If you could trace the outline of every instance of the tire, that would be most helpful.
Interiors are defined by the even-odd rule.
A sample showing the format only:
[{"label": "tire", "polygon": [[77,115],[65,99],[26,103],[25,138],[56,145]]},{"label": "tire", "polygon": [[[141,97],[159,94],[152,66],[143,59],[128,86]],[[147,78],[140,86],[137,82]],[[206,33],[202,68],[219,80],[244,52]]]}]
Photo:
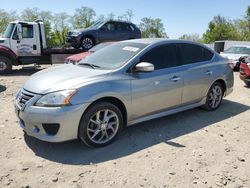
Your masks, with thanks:
[{"label": "tire", "polygon": [[213,111],[219,108],[223,99],[224,93],[223,87],[220,82],[215,82],[211,87],[208,92],[206,102],[204,106],[203,105],[203,109],[207,110],[208,111]]},{"label": "tire", "polygon": [[[98,102],[89,108],[83,115],[81,119],[78,132],[78,136],[87,146],[96,147],[102,147],[107,145],[113,142],[122,129],[123,125],[123,117],[121,112],[118,107],[108,102]],[[105,120],[105,114],[108,119]]]},{"label": "tire", "polygon": [[10,59],[3,56],[0,56],[0,74],[7,74],[12,72],[12,63]]},{"label": "tire", "polygon": [[247,86],[250,87],[250,81],[244,81]]},{"label": "tire", "polygon": [[81,41],[81,46],[84,50],[88,50],[92,48],[95,44],[93,39],[90,37],[83,37]]}]

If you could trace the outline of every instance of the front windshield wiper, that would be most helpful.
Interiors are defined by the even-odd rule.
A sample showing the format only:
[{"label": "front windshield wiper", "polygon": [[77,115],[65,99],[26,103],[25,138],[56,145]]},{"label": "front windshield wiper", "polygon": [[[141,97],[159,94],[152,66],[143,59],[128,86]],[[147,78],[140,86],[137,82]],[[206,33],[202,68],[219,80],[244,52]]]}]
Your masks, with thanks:
[{"label": "front windshield wiper", "polygon": [[92,64],[86,63],[81,63],[78,65],[85,65],[89,66],[94,69],[96,68],[100,68],[100,66]]}]

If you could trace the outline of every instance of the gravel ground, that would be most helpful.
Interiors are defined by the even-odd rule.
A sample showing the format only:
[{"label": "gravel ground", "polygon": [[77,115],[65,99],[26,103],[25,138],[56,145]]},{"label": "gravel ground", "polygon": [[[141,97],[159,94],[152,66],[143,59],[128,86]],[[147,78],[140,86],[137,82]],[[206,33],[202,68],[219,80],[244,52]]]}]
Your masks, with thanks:
[{"label": "gravel ground", "polygon": [[0,76],[0,178],[0,187],[109,187],[125,187],[129,188],[140,187],[178,187],[183,188],[188,187],[230,187],[235,188],[250,187],[250,88],[245,87],[243,82],[238,77],[238,73],[235,73],[235,83],[234,92],[225,99],[222,105],[217,111],[209,112],[198,109],[194,109],[127,128],[113,144],[99,149],[88,148],[79,141],[73,141],[56,144],[43,142],[25,135],[17,123],[14,111],[14,97],[17,91],[31,74],[43,68],[35,69],[15,70],[13,74],[8,76]]}]

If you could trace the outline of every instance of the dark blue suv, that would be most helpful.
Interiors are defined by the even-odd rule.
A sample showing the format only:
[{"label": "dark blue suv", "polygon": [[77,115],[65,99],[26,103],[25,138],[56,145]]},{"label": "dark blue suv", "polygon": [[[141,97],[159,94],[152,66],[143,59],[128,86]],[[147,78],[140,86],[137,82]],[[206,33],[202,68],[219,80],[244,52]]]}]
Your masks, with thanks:
[{"label": "dark blue suv", "polygon": [[72,47],[76,48],[80,48],[81,47],[86,50],[88,50],[94,46],[95,45],[99,43],[111,41],[119,41],[124,40],[141,38],[141,32],[138,27],[134,24],[130,22],[108,20],[110,21],[98,21],[89,27],[87,28],[74,30],[67,33],[66,39],[67,43],[70,43]]}]

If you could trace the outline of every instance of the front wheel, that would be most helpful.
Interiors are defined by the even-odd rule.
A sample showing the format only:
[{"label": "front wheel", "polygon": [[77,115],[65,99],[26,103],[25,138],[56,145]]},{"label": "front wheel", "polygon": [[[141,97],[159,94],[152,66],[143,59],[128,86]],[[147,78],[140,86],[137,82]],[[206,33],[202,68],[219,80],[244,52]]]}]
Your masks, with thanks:
[{"label": "front wheel", "polygon": [[218,109],[221,104],[223,98],[224,92],[222,85],[218,82],[215,82],[211,87],[208,92],[206,102],[204,106],[202,107],[206,110],[209,111],[213,111],[217,109]]},{"label": "front wheel", "polygon": [[83,37],[81,44],[82,48],[86,50],[87,50],[91,49],[94,45],[94,42],[92,38],[88,37]]},{"label": "front wheel", "polygon": [[11,72],[12,70],[12,65],[11,60],[5,57],[1,56],[0,57],[0,74],[6,74]]},{"label": "front wheel", "polygon": [[78,132],[79,137],[86,145],[96,147],[101,147],[110,144],[116,137],[121,130],[123,126],[123,117],[120,110],[114,105],[110,103],[106,102],[99,102],[90,107],[82,117],[79,128],[79,134]]}]

